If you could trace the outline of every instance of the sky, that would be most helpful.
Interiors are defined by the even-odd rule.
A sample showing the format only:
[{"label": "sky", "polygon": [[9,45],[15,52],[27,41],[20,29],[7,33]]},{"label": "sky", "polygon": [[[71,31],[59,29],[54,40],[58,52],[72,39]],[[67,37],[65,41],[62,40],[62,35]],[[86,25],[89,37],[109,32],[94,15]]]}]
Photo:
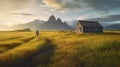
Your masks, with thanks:
[{"label": "sky", "polygon": [[12,26],[14,25],[26,23],[35,19],[46,20],[44,21],[48,20],[49,16],[51,15],[55,15],[56,17],[60,17],[61,19],[65,21],[78,20],[90,19],[94,20],[98,20],[102,22],[111,23],[120,23],[120,0],[0,0],[0,28],[1,28],[5,26]]}]

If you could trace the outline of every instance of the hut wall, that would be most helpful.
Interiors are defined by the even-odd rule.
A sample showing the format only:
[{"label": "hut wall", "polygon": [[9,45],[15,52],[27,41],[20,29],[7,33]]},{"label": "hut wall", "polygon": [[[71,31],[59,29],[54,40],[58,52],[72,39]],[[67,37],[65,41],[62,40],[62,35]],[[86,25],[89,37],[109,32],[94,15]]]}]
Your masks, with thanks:
[{"label": "hut wall", "polygon": [[103,32],[103,29],[99,27],[84,27],[83,29],[83,33],[96,33]]}]

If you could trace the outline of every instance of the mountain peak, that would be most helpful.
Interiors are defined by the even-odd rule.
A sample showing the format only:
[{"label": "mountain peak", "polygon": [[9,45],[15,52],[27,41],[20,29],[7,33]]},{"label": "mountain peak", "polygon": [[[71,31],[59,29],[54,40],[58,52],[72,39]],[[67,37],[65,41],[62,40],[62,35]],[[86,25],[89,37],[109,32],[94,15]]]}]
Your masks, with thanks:
[{"label": "mountain peak", "polygon": [[52,17],[56,17],[53,15],[49,16]]},{"label": "mountain peak", "polygon": [[52,22],[56,21],[56,19],[54,15],[52,15],[50,16],[48,21]]},{"label": "mountain peak", "polygon": [[58,17],[57,21],[61,20],[60,21],[62,20],[59,18]]},{"label": "mountain peak", "polygon": [[64,23],[65,24],[67,24],[66,20]]},{"label": "mountain peak", "polygon": [[58,23],[61,23],[62,21],[59,17],[57,20]]}]

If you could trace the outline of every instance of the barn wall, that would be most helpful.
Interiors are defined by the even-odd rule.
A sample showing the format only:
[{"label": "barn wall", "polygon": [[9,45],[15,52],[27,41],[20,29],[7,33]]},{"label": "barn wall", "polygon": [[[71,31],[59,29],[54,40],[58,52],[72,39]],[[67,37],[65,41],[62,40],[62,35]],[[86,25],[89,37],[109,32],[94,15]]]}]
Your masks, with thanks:
[{"label": "barn wall", "polygon": [[75,31],[77,34],[79,31],[79,25],[77,23]]},{"label": "barn wall", "polygon": [[[76,26],[75,32],[78,33],[82,33],[83,32],[83,28],[80,24],[79,22]],[[80,30],[80,28],[81,28],[81,29]]]},{"label": "barn wall", "polygon": [[101,27],[84,27],[83,29],[83,33],[98,33],[103,32],[103,28]]}]

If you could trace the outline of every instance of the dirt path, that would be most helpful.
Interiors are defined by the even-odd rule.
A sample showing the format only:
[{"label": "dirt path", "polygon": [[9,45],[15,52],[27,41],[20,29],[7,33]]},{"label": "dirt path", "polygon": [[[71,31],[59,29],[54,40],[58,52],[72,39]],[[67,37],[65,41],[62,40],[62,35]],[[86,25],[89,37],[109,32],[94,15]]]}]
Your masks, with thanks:
[{"label": "dirt path", "polygon": [[38,65],[44,67],[48,67],[46,65],[50,63],[51,62],[51,58],[54,54],[55,47],[52,43],[50,39],[44,38],[46,41],[46,43],[42,46],[38,52],[33,55],[28,57],[25,61],[14,67],[36,67],[36,65]]}]

